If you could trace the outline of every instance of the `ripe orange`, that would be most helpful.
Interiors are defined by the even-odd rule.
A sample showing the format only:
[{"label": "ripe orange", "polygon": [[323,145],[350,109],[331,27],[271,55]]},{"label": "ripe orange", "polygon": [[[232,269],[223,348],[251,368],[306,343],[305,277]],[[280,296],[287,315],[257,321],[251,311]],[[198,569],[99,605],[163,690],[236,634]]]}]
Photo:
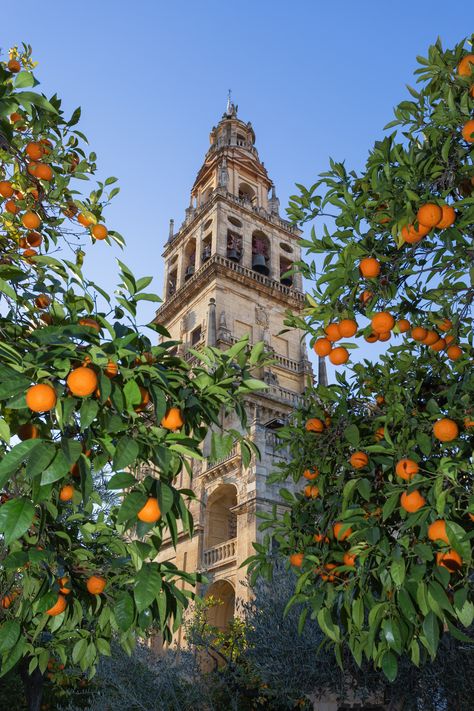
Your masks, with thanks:
[{"label": "ripe orange", "polygon": [[0,181],[0,196],[4,197],[5,198],[9,198],[13,195],[14,191],[10,181],[2,180],[4,181]]},{"label": "ripe orange", "polygon": [[371,323],[373,331],[379,334],[384,333],[391,331],[395,324],[395,320],[392,315],[388,312],[380,312],[375,314],[372,318]]},{"label": "ripe orange", "polygon": [[319,495],[319,489],[318,487],[314,485],[309,484],[304,487],[304,495],[308,498],[317,498]]},{"label": "ripe orange", "polygon": [[84,215],[85,214],[80,213],[77,218],[78,222],[83,226],[85,227],[89,227],[92,223],[93,222]]},{"label": "ripe orange", "polygon": [[474,420],[473,420],[469,417],[465,417],[463,423],[465,428],[470,428],[474,427]]},{"label": "ripe orange", "polygon": [[115,377],[118,373],[118,364],[112,361],[109,361],[105,369],[104,368],[104,373],[107,377],[111,378]]},{"label": "ripe orange", "polygon": [[56,616],[62,613],[66,608],[67,604],[66,599],[63,595],[59,594],[56,602],[51,608],[46,611],[46,614],[52,616]]},{"label": "ripe orange", "polygon": [[438,352],[442,350],[446,347],[446,339],[442,338],[439,338],[436,342],[430,345],[429,347],[436,352]]},{"label": "ripe orange", "polygon": [[364,278],[374,278],[379,276],[381,270],[381,266],[379,261],[372,257],[366,257],[361,260],[359,264],[359,270],[361,274]]},{"label": "ripe orange", "polygon": [[426,337],[428,333],[427,329],[417,326],[411,329],[411,335],[414,340],[421,341]]},{"label": "ripe orange", "polygon": [[36,178],[46,181],[51,181],[53,178],[53,172],[51,167],[46,164],[38,163],[35,169],[34,174]]},{"label": "ripe orange", "polygon": [[93,575],[87,579],[86,585],[88,592],[92,594],[101,594],[104,590],[106,586],[106,581],[105,577]]},{"label": "ripe orange", "polygon": [[371,333],[363,338],[369,343],[373,343],[379,340],[379,335],[375,333]]},{"label": "ripe orange", "polygon": [[313,469],[306,469],[303,473],[303,477],[309,481],[313,481],[314,480],[318,477],[319,473],[319,469],[316,467],[311,468]]},{"label": "ripe orange", "polygon": [[98,385],[98,378],[94,371],[90,368],[82,366],[71,371],[68,376],[66,382],[72,394],[76,396],[83,397],[91,395],[96,389]]},{"label": "ripe orange", "polygon": [[435,344],[440,338],[439,334],[435,332],[437,331],[432,330],[428,330],[425,337],[423,338],[421,342],[425,345],[426,345],[430,346]]},{"label": "ripe orange", "polygon": [[307,420],[305,425],[305,429],[310,432],[314,432],[321,433],[325,428],[323,421],[318,418],[311,418]]},{"label": "ripe orange", "polygon": [[41,144],[34,142],[29,142],[26,147],[26,152],[29,157],[34,161],[40,160],[44,152]]},{"label": "ripe orange", "polygon": [[40,246],[43,240],[43,238],[41,234],[33,231],[34,232],[29,232],[26,238],[26,239],[28,243],[31,247],[36,247]]},{"label": "ripe orange", "polygon": [[35,439],[40,437],[40,430],[38,426],[32,423],[25,423],[20,425],[18,429],[16,434],[22,441],[29,439]]},{"label": "ripe orange", "polygon": [[41,221],[37,214],[33,212],[26,212],[22,218],[22,223],[24,227],[30,230],[34,230],[38,229],[41,224]]},{"label": "ripe orange", "polygon": [[417,219],[420,225],[423,225],[431,229],[439,223],[443,216],[442,208],[438,205],[433,203],[426,203],[420,207],[417,213]]},{"label": "ripe orange", "polygon": [[440,540],[445,542],[449,544],[449,539],[447,535],[446,528],[446,523],[444,519],[439,519],[430,524],[428,528],[428,538],[433,541]]},{"label": "ripe orange", "polygon": [[348,525],[341,522],[336,522],[333,527],[333,533],[335,538],[339,541],[344,541],[353,533],[352,528],[348,527],[343,533],[342,530],[343,526],[347,526]]},{"label": "ripe orange", "polygon": [[415,461],[405,458],[398,461],[396,465],[396,473],[400,478],[404,480],[409,481],[414,478],[419,471],[419,465]]},{"label": "ripe orange", "polygon": [[397,320],[396,325],[397,326],[400,333],[404,333],[408,331],[410,328],[410,322],[406,319],[401,319]]},{"label": "ripe orange", "polygon": [[78,323],[79,325],[88,327],[100,332],[101,328],[101,327],[97,321],[93,319],[88,317],[84,317],[84,318],[79,319]]},{"label": "ripe orange", "polygon": [[442,209],[442,217],[440,221],[436,225],[437,229],[445,229],[453,225],[456,219],[456,213],[453,207],[449,205],[443,205],[441,209]]},{"label": "ripe orange", "polygon": [[315,533],[313,536],[313,541],[317,543],[319,543],[323,541],[327,543],[329,542],[329,538],[326,536],[324,536],[320,533]]},{"label": "ripe orange", "polygon": [[37,162],[33,161],[30,161],[27,166],[27,170],[30,175],[35,176],[36,174],[36,170],[39,164]]},{"label": "ripe orange", "polygon": [[304,558],[304,554],[300,552],[298,552],[290,555],[289,559],[292,566],[300,568],[302,566]]},{"label": "ripe orange", "polygon": [[161,517],[161,511],[159,507],[158,501],[155,497],[150,497],[147,501],[145,505],[140,510],[137,515],[138,519],[144,522],[149,523],[156,523]]},{"label": "ripe orange", "polygon": [[417,489],[410,493],[404,491],[400,498],[400,503],[402,508],[408,512],[412,513],[416,512],[423,507],[426,503],[425,499]]},{"label": "ripe orange", "polygon": [[43,310],[47,308],[51,303],[51,298],[45,294],[41,294],[35,298],[35,302],[34,302],[37,308]]},{"label": "ripe orange", "polygon": [[341,336],[345,338],[349,338],[355,335],[357,331],[358,327],[357,322],[353,319],[342,319],[338,325]]},{"label": "ripe orange", "polygon": [[16,214],[19,212],[19,208],[13,200],[8,200],[5,204],[5,210],[10,213],[12,214]]},{"label": "ripe orange", "polygon": [[328,338],[320,338],[315,341],[314,348],[315,353],[319,356],[324,357],[328,355],[331,351],[332,347],[331,342]]},{"label": "ripe orange", "polygon": [[461,60],[457,68],[457,71],[460,76],[464,76],[469,77],[474,69],[474,54],[468,54]]},{"label": "ripe orange", "polygon": [[452,345],[448,347],[446,352],[449,359],[453,361],[455,361],[462,357],[463,353],[462,349],[457,345]]},{"label": "ripe orange", "polygon": [[3,597],[2,598],[0,603],[2,608],[4,609],[8,609],[13,603],[16,597],[17,597],[17,593],[13,592],[9,594],[8,594]]},{"label": "ripe orange", "polygon": [[34,249],[26,249],[23,253],[22,257],[26,258],[27,260],[28,261],[32,261],[28,258],[35,256],[37,256],[37,251]]},{"label": "ripe orange", "polygon": [[368,456],[365,452],[357,451],[351,455],[350,459],[350,463],[353,468],[358,469],[364,468],[368,464],[369,460]]},{"label": "ripe orange", "polygon": [[59,499],[64,502],[70,501],[73,498],[75,490],[73,486],[69,484],[68,485],[64,485],[60,490],[59,495]]},{"label": "ripe orange", "polygon": [[161,421],[161,426],[166,429],[173,430],[179,429],[183,426],[184,422],[182,414],[180,408],[174,407],[170,407],[167,411],[165,415]]},{"label": "ripe orange", "polygon": [[412,224],[408,224],[402,228],[401,233],[404,242],[411,244],[415,244],[419,242],[423,237],[427,235],[430,230],[427,226],[420,224],[416,227]]},{"label": "ripe orange", "polygon": [[387,341],[391,339],[391,332],[389,331],[385,333],[380,333],[378,336],[378,340],[382,342],[383,342]]},{"label": "ripe orange", "polygon": [[377,441],[381,441],[383,438],[384,440],[385,432],[385,428],[384,426],[380,426],[376,431],[374,436],[376,440]]},{"label": "ripe orange", "polygon": [[69,594],[73,591],[72,590],[70,586],[71,582],[69,577],[65,576],[65,577],[58,578],[58,583],[60,587],[59,589],[61,594],[65,595]]},{"label": "ripe orange", "polygon": [[344,565],[352,567],[355,567],[355,563],[356,555],[345,552],[343,558]]},{"label": "ripe orange", "polygon": [[340,346],[335,348],[330,352],[329,357],[330,362],[335,365],[339,365],[343,364],[347,362],[349,358],[349,353],[345,347]]},{"label": "ripe orange", "polygon": [[7,67],[9,71],[13,73],[17,73],[20,71],[21,67],[20,62],[14,59],[10,59],[7,64]]},{"label": "ripe orange", "polygon": [[98,240],[102,240],[106,238],[108,234],[108,230],[105,226],[100,224],[97,224],[92,227],[91,232],[95,239]]},{"label": "ripe orange", "polygon": [[[332,582],[334,582],[335,578],[335,576],[331,574],[320,573],[322,580]],[[336,565],[338,564],[332,563],[328,563],[323,566],[326,571],[330,571],[339,566]]]},{"label": "ripe orange", "polygon": [[448,569],[450,573],[458,571],[462,565],[462,557],[453,549],[448,550],[450,551],[444,552],[438,552],[436,555],[436,565],[444,567]]},{"label": "ripe orange", "polygon": [[469,143],[474,143],[474,120],[469,120],[471,121],[466,122],[462,130],[462,135],[465,141]]},{"label": "ripe orange", "polygon": [[453,440],[457,438],[459,434],[459,429],[457,424],[452,420],[448,418],[442,418],[436,422],[433,426],[433,433],[435,437],[439,440],[443,442],[448,442]]},{"label": "ripe orange", "polygon": [[327,337],[329,341],[333,342],[341,339],[341,335],[339,328],[339,325],[336,323],[331,323],[325,328],[325,332]]},{"label": "ripe orange", "polygon": [[442,321],[443,322],[437,323],[438,329],[444,332],[449,331],[452,327],[452,321],[446,318]]},{"label": "ripe orange", "polygon": [[364,305],[367,303],[373,298],[374,294],[369,290],[365,290],[360,294],[359,299]]},{"label": "ripe orange", "polygon": [[37,412],[45,412],[51,410],[55,407],[57,399],[56,391],[53,386],[46,383],[42,383],[31,386],[26,393],[26,403],[30,410]]}]

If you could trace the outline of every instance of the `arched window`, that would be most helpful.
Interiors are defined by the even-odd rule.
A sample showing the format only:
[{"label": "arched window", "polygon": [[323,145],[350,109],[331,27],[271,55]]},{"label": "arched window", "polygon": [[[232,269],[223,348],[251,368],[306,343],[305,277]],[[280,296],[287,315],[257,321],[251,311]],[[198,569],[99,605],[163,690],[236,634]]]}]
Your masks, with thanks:
[{"label": "arched window", "polygon": [[235,592],[233,586],[226,580],[219,580],[210,585],[204,597],[207,599],[211,598],[218,603],[209,608],[206,615],[208,624],[221,630],[225,630],[234,617],[235,605]]},{"label": "arched window", "polygon": [[280,256],[280,282],[287,286],[292,286],[293,282],[293,276],[286,274],[291,269],[293,265],[291,261],[287,257]]},{"label": "arched window", "polygon": [[238,232],[229,229],[227,232],[227,250],[226,255],[228,259],[237,263],[241,262],[242,250],[242,236]]},{"label": "arched window", "polygon": [[201,250],[201,263],[206,262],[211,256],[212,242],[212,234],[210,233],[203,238]]},{"label": "arched window", "polygon": [[214,187],[210,186],[202,193],[201,202],[202,205],[206,203],[210,198],[213,192],[213,188]]},{"label": "arched window", "polygon": [[184,261],[185,265],[184,280],[187,281],[191,277],[192,277],[195,271],[196,242],[195,238],[191,238],[187,243],[185,247],[184,254]]},{"label": "arched window", "polygon": [[256,194],[254,188],[244,182],[239,184],[239,199],[245,202],[249,202],[253,205],[257,204],[256,203]]},{"label": "arched window", "polygon": [[207,523],[205,533],[206,543],[205,547],[208,549],[225,542],[236,537],[237,520],[236,515],[231,509],[237,505],[237,497],[236,486],[229,484],[223,484],[214,491],[209,498],[206,509],[206,519]]},{"label": "arched window", "polygon": [[252,235],[252,269],[257,272],[267,276],[270,272],[270,243],[268,237],[260,230],[255,230]]},{"label": "arched window", "polygon": [[167,289],[167,296],[169,297],[173,295],[176,291],[177,283],[177,268],[175,267],[169,274],[168,278]]}]

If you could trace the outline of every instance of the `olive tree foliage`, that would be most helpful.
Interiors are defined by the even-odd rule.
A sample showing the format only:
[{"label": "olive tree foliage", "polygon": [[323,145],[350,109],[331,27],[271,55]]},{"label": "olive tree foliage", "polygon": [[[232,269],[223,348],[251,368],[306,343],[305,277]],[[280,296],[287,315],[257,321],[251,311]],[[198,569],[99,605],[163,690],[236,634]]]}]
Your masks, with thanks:
[{"label": "olive tree foliage", "polygon": [[[396,107],[394,120],[386,128],[398,128],[373,144],[363,171],[355,172],[335,160],[309,189],[304,188],[290,201],[289,214],[299,224],[314,221],[309,238],[303,241],[308,260],[297,265],[310,285],[304,317],[289,317],[288,325],[303,328],[314,343],[326,335],[329,324],[356,322],[354,337],[329,359],[340,363],[362,339],[388,341],[383,356],[351,363],[336,372],[336,383],[307,390],[302,406],[280,432],[282,443],[289,446],[291,457],[270,479],[275,482],[290,478],[297,482],[317,468],[312,490],[294,494],[283,488],[280,493],[290,509],[283,517],[269,513],[261,528],[271,531],[249,564],[253,575],[271,575],[272,537],[296,564],[299,575],[290,604],[308,603],[301,610],[301,621],[316,619],[342,664],[346,644],[358,665],[370,661],[393,681],[397,675],[399,658],[407,654],[415,665],[434,658],[447,633],[462,641],[474,618],[474,607],[470,585],[474,512],[472,448],[473,442],[472,304],[474,299],[474,177],[473,146],[474,78],[465,41],[446,51],[439,40],[419,62],[417,88],[407,87],[411,96]],[[419,218],[431,210],[444,216],[431,229]],[[379,272],[365,277],[361,261],[371,257]],[[396,465],[408,458],[412,470],[407,474]],[[429,527],[438,520],[438,533]]]},{"label": "olive tree foliage", "polygon": [[[179,529],[192,535],[193,523],[189,510],[193,491],[177,487],[177,475],[183,470],[192,473],[192,459],[202,459],[202,443],[211,430],[212,456],[221,458],[239,441],[244,463],[248,463],[254,448],[244,437],[246,423],[242,397],[262,385],[249,372],[261,362],[261,346],[251,351],[244,339],[225,352],[207,347],[191,365],[175,354],[177,343],[155,322],[140,328],[137,313],[142,301],[160,302],[160,298],[146,290],[152,277],[137,278],[121,261],[119,283],[114,298],[85,276],[81,266],[88,256],[106,261],[110,242],[124,243],[119,233],[104,226],[106,206],[118,192],[115,177],[98,182],[87,195],[83,190],[96,171],[96,154],[88,151],[87,140],[78,128],[80,108],[66,118],[59,98],[38,93],[30,47],[25,46],[0,63],[0,613],[0,675],[18,665],[41,680],[50,659],[94,675],[100,655],[109,655],[112,636],[128,653],[152,626],[168,640],[179,626],[198,576],[156,559],[165,535],[176,544]],[[96,376],[97,386],[91,393],[73,393],[65,380],[79,366]],[[44,384],[55,403],[38,409],[27,404],[26,395],[35,384]],[[136,516],[151,497],[158,501],[160,518],[148,524]],[[238,413],[243,430],[221,431],[221,411]],[[92,575],[106,584],[102,594],[88,588]],[[170,407],[180,414],[181,424],[165,425]]]}]

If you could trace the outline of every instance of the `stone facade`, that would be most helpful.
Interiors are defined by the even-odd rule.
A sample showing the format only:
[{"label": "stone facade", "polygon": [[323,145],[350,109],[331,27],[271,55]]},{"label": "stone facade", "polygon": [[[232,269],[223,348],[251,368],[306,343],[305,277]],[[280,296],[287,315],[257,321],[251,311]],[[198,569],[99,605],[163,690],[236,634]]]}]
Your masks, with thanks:
[{"label": "stone facade", "polygon": [[[287,275],[293,262],[300,260],[299,229],[279,216],[279,202],[273,185],[255,147],[255,134],[251,124],[237,119],[237,109],[231,102],[218,125],[211,130],[209,149],[191,191],[191,199],[184,222],[175,234],[173,221],[164,251],[165,267],[164,300],[156,315],[156,321],[167,328],[172,338],[182,342],[177,351],[187,359],[193,359],[189,348],[198,349],[206,344],[227,348],[246,333],[252,344],[262,340],[274,354],[275,364],[258,374],[268,385],[268,390],[248,398],[247,405],[251,434],[263,457],[244,469],[238,451],[234,451],[223,461],[212,465],[206,461],[194,464],[192,486],[198,497],[192,508],[196,531],[192,539],[182,535],[175,551],[170,541],[165,543],[160,557],[187,571],[201,570],[210,581],[208,591],[225,602],[218,610],[215,622],[223,626],[234,613],[235,598],[247,598],[248,590],[242,583],[246,573],[238,567],[253,551],[252,543],[259,539],[257,512],[281,505],[278,488],[267,483],[267,476],[284,454],[275,449],[275,431],[298,401],[312,375],[302,333],[295,330],[283,333],[285,313],[289,310],[300,314],[304,304],[301,275]],[[179,486],[189,485],[183,473]],[[230,417],[226,425],[235,426]]]}]

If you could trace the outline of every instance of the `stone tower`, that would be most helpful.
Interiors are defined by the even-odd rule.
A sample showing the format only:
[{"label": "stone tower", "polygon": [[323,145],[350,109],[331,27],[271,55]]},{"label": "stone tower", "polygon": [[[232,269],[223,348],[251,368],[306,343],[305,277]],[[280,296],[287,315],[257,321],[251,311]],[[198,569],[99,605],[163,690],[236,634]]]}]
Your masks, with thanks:
[{"label": "stone tower", "polygon": [[[257,511],[270,509],[274,502],[281,503],[277,486],[268,485],[266,478],[283,453],[275,451],[275,431],[297,402],[312,372],[301,333],[295,330],[283,334],[285,311],[301,312],[304,302],[300,275],[288,276],[293,261],[300,260],[299,230],[279,215],[279,203],[274,186],[256,152],[253,126],[237,118],[237,108],[229,99],[226,110],[217,126],[210,132],[210,146],[194,183],[184,222],[176,233],[171,220],[169,237],[164,250],[165,268],[164,300],[156,315],[156,321],[167,328],[172,338],[182,342],[178,350],[188,361],[193,357],[189,350],[211,345],[225,349],[247,333],[252,344],[262,339],[273,353],[276,363],[259,375],[268,385],[267,391],[249,397],[247,404],[251,435],[263,456],[244,470],[237,450],[215,465],[200,461],[194,465],[192,486],[198,497],[192,508],[196,531],[193,539],[181,536],[176,552],[170,541],[164,545],[160,557],[189,572],[200,569],[209,580],[208,593],[221,598],[224,604],[217,608],[214,623],[223,626],[232,617],[236,598],[247,598],[247,588],[241,584],[246,573],[238,567],[253,551],[252,542],[259,539]],[[178,485],[186,486],[190,483],[184,480]],[[234,426],[230,419],[225,425]]]}]

